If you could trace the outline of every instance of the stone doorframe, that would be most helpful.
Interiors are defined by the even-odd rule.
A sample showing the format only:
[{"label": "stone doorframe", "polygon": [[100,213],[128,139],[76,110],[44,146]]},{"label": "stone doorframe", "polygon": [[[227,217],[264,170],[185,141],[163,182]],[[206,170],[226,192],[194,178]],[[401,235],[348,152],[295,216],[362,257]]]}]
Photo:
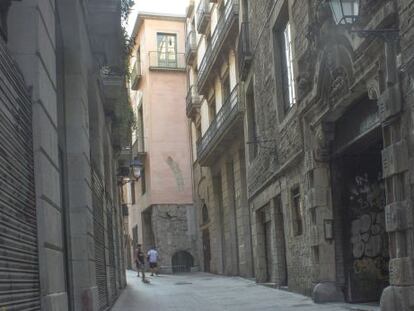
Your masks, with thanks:
[{"label": "stone doorframe", "polygon": [[[287,258],[285,249],[280,249],[280,243],[276,240],[277,234],[281,228],[277,228],[277,226],[280,222],[278,210],[280,208],[282,215],[285,211],[282,204],[280,184],[276,182],[263,191],[250,202],[252,222],[252,240],[254,252],[254,265],[256,280],[259,284],[267,281],[267,276],[266,272],[267,266],[265,254],[264,235],[264,221],[270,221],[271,231],[271,239],[270,243],[271,247],[271,255],[273,259],[272,270],[269,274],[273,277],[268,281],[274,283],[276,287],[287,285],[286,284],[287,267],[280,261]],[[265,219],[263,219],[263,214],[266,214]],[[284,233],[286,236],[286,229]]]},{"label": "stone doorframe", "polygon": [[[414,306],[414,292],[414,264],[412,240],[413,213],[410,201],[410,182],[408,173],[409,151],[408,145],[410,113],[404,113],[401,91],[401,84],[398,77],[397,66],[389,66],[397,59],[393,49],[387,42],[384,53],[386,68],[378,65],[365,74],[364,82],[354,80],[352,52],[347,51],[348,47],[339,45],[326,47],[320,55],[317,65],[319,77],[314,89],[311,108],[302,114],[305,136],[305,175],[307,182],[305,205],[310,214],[311,222],[310,236],[312,252],[314,292],[313,299],[317,302],[322,302],[343,300],[343,294],[337,286],[334,239],[326,236],[326,232],[333,232],[334,218],[330,182],[330,169],[329,164],[330,144],[334,137],[333,122],[359,97],[365,93],[371,100],[377,100],[383,136],[384,148],[382,152],[383,171],[386,187],[386,229],[389,235],[390,263],[390,286],[384,290],[381,299],[381,310],[411,310]],[[321,262],[321,253],[328,257]],[[323,263],[323,270],[319,267]]]}]

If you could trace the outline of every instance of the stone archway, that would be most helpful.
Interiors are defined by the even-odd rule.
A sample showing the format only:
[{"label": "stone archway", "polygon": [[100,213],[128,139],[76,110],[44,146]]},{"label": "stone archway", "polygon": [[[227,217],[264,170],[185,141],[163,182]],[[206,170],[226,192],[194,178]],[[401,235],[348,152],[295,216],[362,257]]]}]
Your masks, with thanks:
[{"label": "stone archway", "polygon": [[172,269],[173,273],[187,272],[191,272],[191,267],[195,266],[194,265],[194,259],[192,255],[189,252],[185,251],[177,251],[172,257]]},{"label": "stone archway", "polygon": [[[347,109],[351,104],[356,93],[349,91],[354,79],[353,62],[353,51],[345,37],[334,41],[326,42],[318,57],[313,78],[314,83],[309,101],[313,103],[312,108],[303,116],[306,124],[305,135],[308,135],[308,143],[306,147],[305,172],[306,184],[305,188],[306,196],[306,205],[311,220],[309,225],[313,283],[315,284],[312,295],[315,302],[322,302],[343,301],[344,297],[341,284],[338,282],[342,264],[337,259],[337,240],[334,236],[334,229],[333,224],[336,220],[334,210],[335,205],[332,199],[330,153],[332,141],[334,137],[334,123]],[[330,267],[325,269],[324,265]]]}]

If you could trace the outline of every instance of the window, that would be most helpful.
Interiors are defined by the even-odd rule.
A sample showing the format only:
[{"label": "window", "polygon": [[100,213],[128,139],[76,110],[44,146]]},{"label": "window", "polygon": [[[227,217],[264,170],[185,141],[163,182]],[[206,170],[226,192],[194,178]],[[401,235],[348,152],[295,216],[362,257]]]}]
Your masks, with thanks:
[{"label": "window", "polygon": [[141,171],[141,178],[140,176],[141,182],[141,193],[142,195],[146,193],[146,181],[145,168],[142,168]]},{"label": "window", "polygon": [[177,67],[177,50],[176,35],[172,34],[158,33],[157,36],[157,42],[158,66],[163,67]]},{"label": "window", "polygon": [[140,63],[141,59],[140,47],[138,47],[136,55],[136,59],[138,63],[139,61]]},{"label": "window", "polygon": [[[211,33],[209,33],[205,35],[205,45],[207,49],[208,47],[211,43],[212,38],[211,37]],[[206,51],[205,52],[206,54]]]},{"label": "window", "polygon": [[137,132],[138,148],[138,152],[145,152],[144,139],[144,128],[143,111],[142,104],[141,106],[138,110],[137,127]]},{"label": "window", "polygon": [[197,141],[202,137],[201,122],[200,122],[196,124],[196,137]]},{"label": "window", "polygon": [[296,102],[295,84],[293,70],[293,53],[292,49],[291,26],[289,20],[285,25],[282,31],[278,35],[279,46],[281,59],[281,74],[283,89],[283,95],[285,110],[289,110]]},{"label": "window", "polygon": [[210,123],[214,120],[216,113],[216,103],[214,97],[210,102],[208,106],[209,117],[209,121]]},{"label": "window", "polygon": [[293,232],[295,236],[297,236],[302,235],[303,231],[303,219],[302,208],[301,204],[300,191],[299,187],[297,187],[292,190],[291,194],[292,200],[292,212],[293,228]]},{"label": "window", "polygon": [[246,94],[247,119],[248,143],[249,141],[249,160],[252,161],[257,155],[258,148],[257,137],[257,127],[256,123],[254,93],[252,82],[248,88]]},{"label": "window", "polygon": [[135,182],[132,181],[130,184],[131,188],[131,204],[135,204],[136,203],[135,192]]},{"label": "window", "polygon": [[222,18],[224,18],[225,14],[225,3],[224,0],[218,8],[218,15],[217,19],[218,21]]},{"label": "window", "polygon": [[202,219],[203,225],[208,223],[209,221],[208,209],[206,205],[204,204],[202,208]]},{"label": "window", "polygon": [[0,34],[7,42],[7,17],[10,4],[10,2],[4,1],[6,2],[2,1],[4,2],[0,4]]},{"label": "window", "polygon": [[132,229],[132,236],[133,240],[134,250],[138,247],[138,225],[135,225]]},{"label": "window", "polygon": [[296,102],[295,83],[293,69],[293,51],[292,47],[291,26],[289,22],[288,22],[283,32],[284,44],[284,62],[285,60],[284,69],[284,79],[288,81],[284,84],[284,92],[288,94],[285,96],[285,103],[291,108]]},{"label": "window", "polygon": [[283,116],[291,109],[296,102],[296,98],[295,79],[293,69],[293,58],[292,33],[291,24],[289,21],[289,14],[286,2],[284,7],[280,13],[273,29],[273,40],[275,47],[275,68],[278,97],[283,99],[279,111],[281,111]]},{"label": "window", "polygon": [[223,79],[222,86],[222,101],[223,105],[226,104],[226,103],[229,98],[231,90],[230,89],[230,82],[229,73],[227,72],[224,77]]}]

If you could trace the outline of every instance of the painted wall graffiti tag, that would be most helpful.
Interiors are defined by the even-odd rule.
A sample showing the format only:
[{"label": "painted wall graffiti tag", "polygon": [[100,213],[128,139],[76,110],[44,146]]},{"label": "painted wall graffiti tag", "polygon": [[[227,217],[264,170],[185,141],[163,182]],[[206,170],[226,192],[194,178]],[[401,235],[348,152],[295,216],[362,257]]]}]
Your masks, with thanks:
[{"label": "painted wall graffiti tag", "polygon": [[354,261],[353,269],[354,269],[355,274],[360,275],[365,275],[376,276],[376,278],[383,280],[387,280],[388,278],[388,272],[386,268],[387,262],[386,258],[380,257],[376,257],[378,258],[365,258],[357,260]]},{"label": "painted wall graffiti tag", "polygon": [[354,258],[360,258],[364,256],[371,257],[375,257],[381,255],[382,251],[382,239],[381,234],[383,231],[381,221],[384,217],[384,213],[371,213],[360,216],[357,220],[352,221],[351,230],[352,234],[351,238],[351,242],[353,246],[353,254]]},{"label": "painted wall graffiti tag", "polygon": [[352,215],[351,230],[351,236],[352,254],[354,259],[353,264],[353,270],[356,275],[368,275],[377,279],[387,279],[388,275],[387,268],[387,243],[385,231],[385,215],[384,211],[385,201],[385,197],[384,186],[381,180],[381,174],[378,174],[376,179],[369,178],[368,173],[364,173],[356,176],[352,185],[349,186],[350,194],[349,200]]}]

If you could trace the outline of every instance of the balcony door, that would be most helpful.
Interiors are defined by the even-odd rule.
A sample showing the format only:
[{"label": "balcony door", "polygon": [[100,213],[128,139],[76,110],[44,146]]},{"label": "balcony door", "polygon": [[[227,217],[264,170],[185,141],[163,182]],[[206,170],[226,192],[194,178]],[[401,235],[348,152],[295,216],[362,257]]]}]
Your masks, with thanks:
[{"label": "balcony door", "polygon": [[160,67],[169,67],[173,68],[177,67],[177,45],[176,34],[157,33],[157,43],[158,65]]}]

